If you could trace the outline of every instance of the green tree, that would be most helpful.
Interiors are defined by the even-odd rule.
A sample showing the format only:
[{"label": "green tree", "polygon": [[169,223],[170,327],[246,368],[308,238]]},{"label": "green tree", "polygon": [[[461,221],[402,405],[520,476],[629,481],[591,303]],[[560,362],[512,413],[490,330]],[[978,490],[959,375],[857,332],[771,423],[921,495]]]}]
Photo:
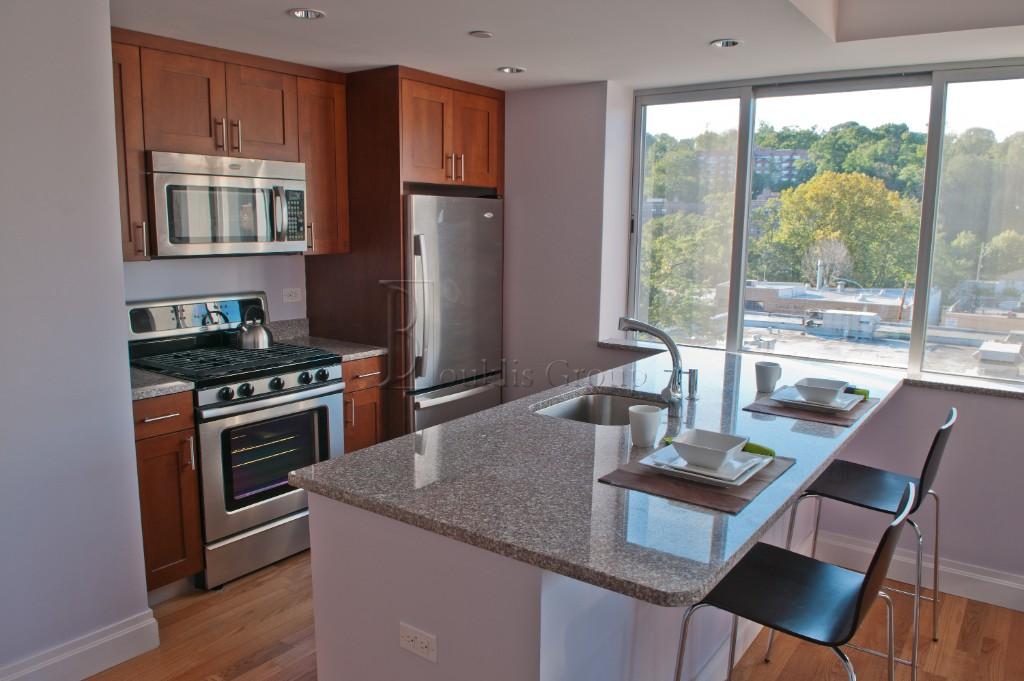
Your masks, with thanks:
[{"label": "green tree", "polygon": [[1024,270],[1024,235],[1012,230],[1005,230],[991,239],[986,245],[982,268],[983,277],[993,279],[1012,272]]}]

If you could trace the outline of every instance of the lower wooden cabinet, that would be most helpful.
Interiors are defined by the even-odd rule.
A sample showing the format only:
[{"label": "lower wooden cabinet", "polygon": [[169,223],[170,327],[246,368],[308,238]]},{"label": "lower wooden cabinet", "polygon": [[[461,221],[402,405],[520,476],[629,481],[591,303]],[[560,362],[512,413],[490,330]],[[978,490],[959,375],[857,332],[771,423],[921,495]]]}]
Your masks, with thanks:
[{"label": "lower wooden cabinet", "polygon": [[133,405],[136,440],[135,444],[147,586],[151,590],[197,573],[203,570],[203,555],[197,455],[191,393],[185,392],[135,401]]},{"label": "lower wooden cabinet", "polygon": [[344,433],[346,454],[378,443],[383,440],[383,391],[379,388],[369,388],[352,392],[344,392],[345,424]]}]

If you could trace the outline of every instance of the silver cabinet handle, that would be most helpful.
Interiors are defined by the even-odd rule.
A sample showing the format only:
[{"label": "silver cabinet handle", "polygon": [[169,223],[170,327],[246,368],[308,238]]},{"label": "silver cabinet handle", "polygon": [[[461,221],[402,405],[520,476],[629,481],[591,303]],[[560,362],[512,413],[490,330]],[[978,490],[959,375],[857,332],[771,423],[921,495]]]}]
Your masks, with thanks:
[{"label": "silver cabinet handle", "polygon": [[242,125],[240,119],[236,121],[232,121],[231,125],[236,129],[236,136],[237,142],[233,146],[235,150],[241,153],[242,149]]},{"label": "silver cabinet handle", "polygon": [[456,156],[453,152],[449,157],[450,165],[450,175],[446,173],[446,178],[453,180],[456,180],[455,161]]},{"label": "silver cabinet handle", "polygon": [[143,221],[135,225],[135,229],[140,232],[141,238],[141,246],[137,243],[135,248],[135,252],[145,257],[149,256],[147,221]]},{"label": "silver cabinet handle", "polygon": [[381,375],[383,371],[376,371],[363,374],[359,374],[353,377],[353,379],[357,379],[366,378],[374,376]]},{"label": "silver cabinet handle", "polygon": [[307,226],[307,249],[310,251],[315,251],[315,243],[313,235],[314,229],[314,224],[310,222]]},{"label": "silver cabinet handle", "polygon": [[350,423],[353,428],[356,424],[356,413],[354,399],[345,400],[343,401],[351,404],[351,418]]},{"label": "silver cabinet handle", "polygon": [[188,440],[189,444],[189,453],[190,451],[189,459],[191,468],[194,472],[196,469],[195,446],[195,441],[194,436],[189,436]]},{"label": "silver cabinet handle", "polygon": [[159,416],[153,417],[144,418],[142,423],[150,423],[157,422],[181,416],[180,412],[173,412],[175,413],[170,413]]},{"label": "silver cabinet handle", "polygon": [[[226,124],[226,118],[222,118],[214,121],[215,148],[223,150],[225,148]],[[219,128],[219,141],[217,134]]]},{"label": "silver cabinet handle", "polygon": [[459,155],[460,162],[460,166],[459,181],[465,182],[465,153]]}]

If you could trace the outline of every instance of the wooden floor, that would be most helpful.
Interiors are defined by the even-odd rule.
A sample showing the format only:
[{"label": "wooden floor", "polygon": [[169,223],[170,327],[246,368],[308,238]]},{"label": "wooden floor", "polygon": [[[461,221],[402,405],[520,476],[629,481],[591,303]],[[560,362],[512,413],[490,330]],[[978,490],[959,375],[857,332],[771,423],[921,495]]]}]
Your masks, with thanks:
[{"label": "wooden floor", "polygon": [[[306,552],[230,584],[219,591],[194,593],[154,607],[161,634],[161,647],[92,678],[96,681],[307,681],[316,680],[309,558]],[[988,605],[953,596],[946,596],[941,610],[939,643],[931,642],[929,605],[925,604],[920,681],[1024,681],[1024,613]],[[771,664],[762,661],[766,636],[763,632],[736,668],[733,681],[846,681],[846,676],[832,652],[783,636],[777,638]],[[855,642],[880,649],[884,647],[884,608],[878,603]],[[909,658],[910,599],[896,595],[898,654]],[[886,680],[884,660],[850,651],[860,681]],[[910,681],[909,669],[900,666],[896,677],[901,681]],[[397,681],[366,679],[362,681]]]}]

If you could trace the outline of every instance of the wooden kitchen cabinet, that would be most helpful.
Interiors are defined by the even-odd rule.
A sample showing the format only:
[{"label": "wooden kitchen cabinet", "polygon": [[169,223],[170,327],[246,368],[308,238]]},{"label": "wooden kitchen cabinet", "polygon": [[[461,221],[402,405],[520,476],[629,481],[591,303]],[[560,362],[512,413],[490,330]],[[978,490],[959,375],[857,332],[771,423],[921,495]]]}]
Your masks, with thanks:
[{"label": "wooden kitchen cabinet", "polygon": [[452,148],[456,158],[455,177],[460,184],[488,187],[498,186],[501,160],[501,137],[502,131],[500,102],[494,98],[463,92],[455,92],[453,103]]},{"label": "wooden kitchen cabinet", "polygon": [[299,160],[297,112],[297,80],[296,76],[235,64],[226,64],[226,87],[227,123],[229,134],[229,155],[241,157],[295,162]]},{"label": "wooden kitchen cabinet", "polygon": [[136,442],[136,453],[147,585],[149,591],[202,571],[203,564],[198,477],[196,467],[195,432],[191,429],[143,439]]},{"label": "wooden kitchen cabinet", "polygon": [[496,98],[405,78],[401,80],[402,134],[402,173],[405,181],[438,184],[460,184],[484,187],[497,187],[500,183],[500,168],[502,161],[502,102]]},{"label": "wooden kitchen cabinet", "polygon": [[454,93],[450,89],[403,78],[401,86],[402,126],[402,168],[406,181],[442,184],[454,181],[454,153],[452,149],[453,103]]},{"label": "wooden kitchen cabinet", "polygon": [[145,147],[149,150],[215,155],[228,155],[226,144],[227,126],[226,75],[224,62],[187,55],[141,48],[141,61]]},{"label": "wooden kitchen cabinet", "polygon": [[383,440],[383,425],[384,421],[383,406],[383,396],[381,388],[371,388],[352,392],[345,391],[344,396],[345,417],[344,440],[346,454],[378,443]]},{"label": "wooden kitchen cabinet", "polygon": [[350,249],[349,233],[346,92],[343,84],[299,77],[297,86],[298,116],[298,159],[306,165],[306,214],[307,227],[312,233],[307,254],[347,253]]},{"label": "wooden kitchen cabinet", "polygon": [[117,43],[112,44],[117,163],[120,197],[121,235],[123,259],[127,261],[149,260],[147,227],[148,213],[148,204],[145,171],[142,92],[141,81],[140,50],[136,46]]}]

